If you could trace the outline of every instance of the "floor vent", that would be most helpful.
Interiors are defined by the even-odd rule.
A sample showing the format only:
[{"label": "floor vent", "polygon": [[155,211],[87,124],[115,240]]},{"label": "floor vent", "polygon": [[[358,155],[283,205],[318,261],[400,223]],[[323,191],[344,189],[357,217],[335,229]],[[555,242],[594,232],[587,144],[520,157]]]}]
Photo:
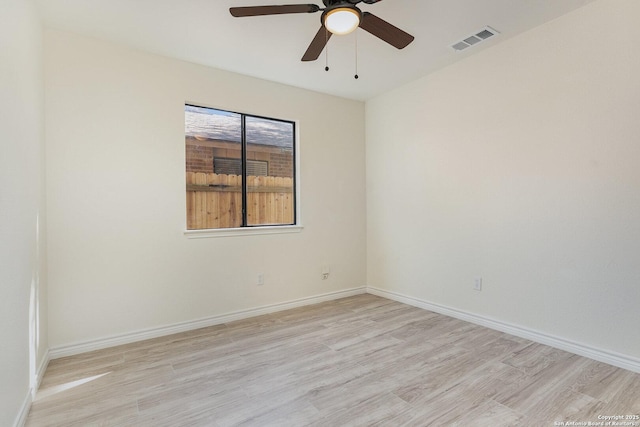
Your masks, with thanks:
[{"label": "floor vent", "polygon": [[494,29],[490,27],[486,27],[478,32],[456,43],[451,46],[455,51],[461,51],[469,47],[479,43],[488,39],[500,33]]}]

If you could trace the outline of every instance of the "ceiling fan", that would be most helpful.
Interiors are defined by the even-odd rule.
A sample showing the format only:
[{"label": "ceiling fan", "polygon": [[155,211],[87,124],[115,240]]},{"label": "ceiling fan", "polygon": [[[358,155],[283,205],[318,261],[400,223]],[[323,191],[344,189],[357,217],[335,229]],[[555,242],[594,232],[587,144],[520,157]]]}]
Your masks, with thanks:
[{"label": "ceiling fan", "polygon": [[350,33],[359,27],[393,46],[401,50],[414,40],[413,36],[372,14],[368,12],[363,12],[356,6],[358,3],[373,4],[382,0],[323,0],[324,8],[314,4],[270,5],[260,6],[233,7],[229,9],[232,16],[240,17],[303,13],[314,13],[322,10],[321,21],[321,26],[302,58],[302,61],[314,61],[319,57],[332,34],[341,35]]}]

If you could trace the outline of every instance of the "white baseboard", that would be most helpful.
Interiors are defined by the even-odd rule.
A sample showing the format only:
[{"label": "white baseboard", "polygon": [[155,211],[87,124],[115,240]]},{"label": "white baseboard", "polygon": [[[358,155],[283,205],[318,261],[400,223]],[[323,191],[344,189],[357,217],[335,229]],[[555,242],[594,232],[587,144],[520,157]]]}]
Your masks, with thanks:
[{"label": "white baseboard", "polygon": [[640,359],[617,353],[592,347],[563,338],[550,335],[528,328],[445,306],[398,293],[384,290],[373,287],[367,287],[368,293],[424,309],[486,327],[553,347],[631,371],[640,373]]},{"label": "white baseboard", "polygon": [[36,373],[35,386],[32,392],[32,398],[35,398],[35,393],[39,388],[43,378],[46,370],[51,359],[49,350],[47,350],[37,369]]},{"label": "white baseboard", "polygon": [[26,396],[14,423],[14,427],[22,427],[25,425],[32,402],[32,394],[30,390]]},{"label": "white baseboard", "polygon": [[366,287],[359,287],[285,302],[258,307],[200,319],[136,331],[73,344],[50,348],[48,355],[52,359],[63,357],[130,343],[192,330],[271,313],[304,306],[366,293]]},{"label": "white baseboard", "polygon": [[[640,373],[640,359],[617,353],[592,347],[563,338],[550,335],[528,328],[434,303],[398,293],[371,287],[360,287],[260,307],[184,322],[117,335],[89,341],[51,348],[38,369],[38,386],[41,380],[49,360],[163,336],[215,325],[303,306],[361,294],[365,292],[452,317],[560,349],[618,367]],[[30,395],[28,407],[31,401]]]}]

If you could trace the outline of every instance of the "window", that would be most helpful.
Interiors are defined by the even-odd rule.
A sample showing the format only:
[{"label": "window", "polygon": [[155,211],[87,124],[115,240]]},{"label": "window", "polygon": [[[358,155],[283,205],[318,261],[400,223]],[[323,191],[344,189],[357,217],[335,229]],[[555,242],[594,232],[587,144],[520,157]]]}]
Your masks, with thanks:
[{"label": "window", "polygon": [[256,116],[190,105],[185,105],[185,124],[187,229],[192,230],[284,225],[295,225],[295,124],[290,121]]}]

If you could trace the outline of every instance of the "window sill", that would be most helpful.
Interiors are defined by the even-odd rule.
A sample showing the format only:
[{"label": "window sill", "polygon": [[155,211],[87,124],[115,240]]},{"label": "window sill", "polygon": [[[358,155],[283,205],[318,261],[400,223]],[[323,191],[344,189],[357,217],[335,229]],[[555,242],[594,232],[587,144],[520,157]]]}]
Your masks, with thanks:
[{"label": "window sill", "polygon": [[271,226],[249,227],[237,228],[215,229],[189,230],[184,231],[184,235],[189,239],[212,238],[238,236],[260,235],[283,234],[298,233],[302,231],[303,226],[299,225],[289,225],[287,226]]}]

